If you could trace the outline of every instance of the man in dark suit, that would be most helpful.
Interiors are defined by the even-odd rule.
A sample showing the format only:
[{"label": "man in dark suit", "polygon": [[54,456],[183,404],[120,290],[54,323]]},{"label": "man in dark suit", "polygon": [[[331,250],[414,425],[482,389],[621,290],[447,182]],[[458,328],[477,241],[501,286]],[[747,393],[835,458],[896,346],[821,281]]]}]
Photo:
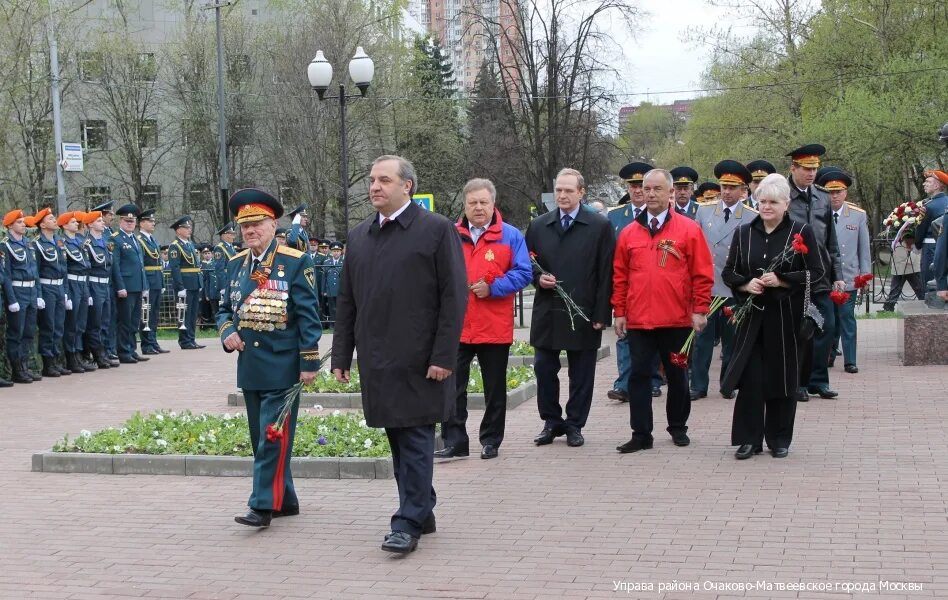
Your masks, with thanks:
[{"label": "man in dark suit", "polygon": [[[537,289],[532,316],[530,342],[535,348],[535,371],[537,378],[539,414],[545,425],[533,442],[544,446],[565,433],[569,447],[583,446],[584,440],[581,431],[585,425],[591,405],[596,364],[596,354],[601,343],[602,329],[612,322],[610,300],[612,277],[612,262],[615,239],[610,221],[593,211],[581,210],[581,200],[586,190],[583,176],[575,169],[562,169],[556,179],[555,192],[557,208],[532,220],[526,234],[527,247],[543,271],[534,266],[533,282]],[[569,393],[565,420],[559,401],[560,353],[566,350],[569,366]],[[557,285],[569,295],[586,317],[571,314],[556,289]]]},{"label": "man in dark suit", "polygon": [[115,211],[119,219],[120,230],[115,233],[112,239],[113,244],[112,257],[112,280],[116,298],[118,333],[116,345],[120,363],[125,364],[133,364],[150,360],[136,352],[136,342],[135,335],[140,327],[142,292],[148,288],[144,267],[142,247],[134,234],[140,210],[135,204],[126,204]]},{"label": "man in dark suit", "polygon": [[369,198],[378,213],[358,225],[350,232],[338,299],[333,344],[332,370],[338,382],[349,382],[353,351],[358,352],[362,400],[367,426],[384,427],[390,443],[400,503],[381,548],[387,552],[405,554],[415,550],[421,535],[435,532],[433,474],[435,425],[452,417],[456,391],[454,377],[468,292],[465,262],[454,223],[411,202],[417,183],[413,165],[402,157],[387,155],[375,160],[370,172]]},{"label": "man in dark suit", "polygon": [[[223,297],[216,318],[221,341],[227,352],[238,351],[237,383],[243,392],[254,453],[253,486],[246,514],[234,517],[236,522],[253,527],[268,527],[272,518],[299,515],[299,502],[294,488],[290,465],[299,402],[288,395],[290,388],[299,382],[311,383],[320,365],[318,342],[321,336],[313,264],[306,253],[277,244],[275,240],[276,222],[284,210],[277,199],[260,189],[239,190],[230,199],[230,211],[234,213],[247,248],[229,260]],[[259,308],[276,309],[264,312]]]}]

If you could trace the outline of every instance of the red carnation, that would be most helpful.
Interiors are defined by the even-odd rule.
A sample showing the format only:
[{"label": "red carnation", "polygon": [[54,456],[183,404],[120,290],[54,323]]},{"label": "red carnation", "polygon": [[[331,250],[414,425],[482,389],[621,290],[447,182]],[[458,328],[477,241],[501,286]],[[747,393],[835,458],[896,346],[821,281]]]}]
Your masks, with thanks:
[{"label": "red carnation", "polygon": [[269,424],[266,428],[266,437],[268,442],[275,442],[283,438],[283,431],[275,426],[274,424]]},{"label": "red carnation", "polygon": [[484,277],[484,281],[489,285],[492,285],[496,279],[496,277],[493,273],[489,273]]},{"label": "red carnation", "polygon": [[804,255],[808,253],[808,248],[805,243],[802,235],[798,233],[794,234],[792,242],[792,250],[797,253],[804,254]]},{"label": "red carnation", "polygon": [[729,306],[723,306],[722,311],[723,315],[729,319],[733,317],[734,313],[733,308]]},{"label": "red carnation", "polygon": [[536,252],[532,251],[529,252],[529,257],[532,259],[536,259],[538,255],[537,254]]},{"label": "red carnation", "polygon": [[837,305],[842,305],[846,303],[850,298],[850,294],[846,292],[840,291],[834,291],[830,293],[830,299]]},{"label": "red carnation", "polygon": [[866,287],[873,279],[873,274],[862,274],[855,277],[854,283],[856,289],[862,289]]},{"label": "red carnation", "polygon": [[680,368],[688,368],[688,354],[684,353],[674,352],[670,354],[670,359],[673,365]]}]

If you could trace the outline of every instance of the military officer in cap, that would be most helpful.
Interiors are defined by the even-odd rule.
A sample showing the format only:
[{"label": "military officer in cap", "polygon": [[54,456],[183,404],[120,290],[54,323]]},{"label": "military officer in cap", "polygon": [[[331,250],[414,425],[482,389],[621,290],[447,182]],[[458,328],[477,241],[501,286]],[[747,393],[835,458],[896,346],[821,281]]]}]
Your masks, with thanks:
[{"label": "military officer in cap", "polygon": [[276,244],[275,238],[276,222],[284,210],[278,200],[262,190],[244,188],[230,198],[230,210],[234,213],[247,249],[237,254],[228,263],[225,290],[217,317],[220,338],[227,352],[238,351],[237,384],[243,391],[254,453],[253,486],[246,514],[234,517],[237,522],[252,527],[267,527],[274,517],[298,515],[299,507],[290,467],[299,401],[293,401],[285,422],[278,422],[290,388],[300,381],[310,384],[320,366],[318,347],[321,331],[318,314],[314,267],[307,253]]},{"label": "military officer in cap", "polygon": [[156,225],[154,209],[148,209],[141,212],[138,218],[139,232],[136,237],[143,254],[143,262],[146,281],[146,287],[142,292],[142,304],[147,303],[147,320],[142,322],[139,333],[143,355],[155,355],[169,352],[158,345],[157,332],[162,292],[164,288],[164,282],[160,246],[153,235]]},{"label": "military officer in cap", "polygon": [[210,244],[202,244],[200,248],[202,259],[201,267],[202,289],[200,307],[200,327],[211,326],[215,324],[221,290],[217,275],[216,264],[213,257],[214,250]]},{"label": "military officer in cap", "polygon": [[834,223],[840,251],[842,268],[842,279],[845,283],[845,290],[850,294],[848,299],[844,305],[834,305],[837,326],[833,340],[830,361],[830,367],[834,362],[838,345],[842,339],[842,354],[844,358],[844,368],[847,373],[858,373],[856,350],[857,342],[857,324],[855,316],[855,307],[858,294],[855,285],[855,278],[860,275],[871,274],[871,260],[870,239],[866,211],[847,201],[848,190],[852,183],[851,176],[838,169],[834,169],[823,173],[816,183],[830,194]]},{"label": "military officer in cap", "polygon": [[35,254],[25,235],[27,227],[27,217],[21,209],[14,209],[4,215],[3,224],[8,233],[8,237],[3,243],[5,278],[10,286],[7,290],[6,319],[6,352],[11,368],[13,383],[31,383],[35,378],[28,365],[32,354],[34,332],[36,325],[37,310],[40,305],[46,306],[37,294],[39,278]]},{"label": "military officer in cap", "polygon": [[142,294],[148,287],[144,266],[144,252],[135,232],[141,211],[135,204],[125,204],[116,211],[119,221],[119,230],[113,235],[112,266],[112,277],[116,298],[118,334],[117,339],[117,348],[120,364],[133,364],[150,360],[137,352],[136,333],[140,330]]},{"label": "military officer in cap", "polygon": [[745,201],[746,205],[756,210],[757,204],[754,194],[761,181],[768,175],[776,172],[774,165],[767,161],[761,159],[748,162],[746,167],[751,174],[752,179],[748,186],[749,193],[748,197]]},{"label": "military officer in cap", "polygon": [[306,204],[298,206],[286,215],[292,219],[292,225],[290,230],[286,237],[286,242],[288,246],[304,252],[309,251],[309,238],[306,229],[309,224],[309,217]]},{"label": "military officer in cap", "polygon": [[223,288],[226,283],[226,271],[228,262],[237,252],[234,246],[235,234],[235,223],[230,221],[216,232],[220,240],[214,248],[213,257],[216,274],[216,281],[219,288],[214,288],[219,300],[223,293]]},{"label": "military officer in cap", "polygon": [[311,259],[315,259],[315,258],[318,253],[318,249],[319,239],[317,238],[310,238],[308,241],[308,248],[307,253],[310,255]]},{"label": "military officer in cap", "polygon": [[178,339],[180,348],[187,350],[204,348],[204,345],[196,343],[195,333],[202,282],[201,277],[201,258],[191,239],[193,220],[186,214],[177,220],[170,226],[176,233],[176,237],[169,247],[169,265],[175,292],[179,300],[185,302],[184,329],[179,329]]},{"label": "military officer in cap", "polygon": [[44,307],[37,313],[39,329],[39,351],[43,362],[42,377],[57,377],[72,373],[61,364],[66,308],[71,302],[66,293],[64,284],[67,272],[65,254],[61,248],[61,243],[54,236],[59,227],[57,220],[49,208],[44,208],[32,218],[39,228],[40,234],[33,243],[39,274],[39,286],[38,299],[42,299]]},{"label": "military officer in cap", "polygon": [[712,202],[717,200],[721,192],[720,184],[713,182],[704,182],[697,187],[695,194],[697,199],[702,202]]},{"label": "military officer in cap", "polygon": [[318,288],[324,298],[327,309],[327,318],[330,323],[334,323],[336,318],[336,304],[339,293],[340,281],[344,259],[342,255],[343,246],[341,242],[335,241],[330,244],[330,257],[323,262],[323,273],[322,284]]},{"label": "military officer in cap", "polygon": [[[701,203],[695,220],[700,225],[713,259],[714,269],[714,282],[711,296],[727,298],[726,306],[734,306],[732,289],[724,282],[722,275],[735,231],[742,224],[751,222],[757,214],[755,210],[742,204],[743,191],[753,178],[750,172],[742,163],[732,160],[723,160],[713,168],[721,190],[719,199]],[[722,379],[730,361],[733,346],[734,326],[720,309],[708,317],[707,327],[695,336],[691,357],[691,385],[690,396],[692,401],[706,397],[709,389],[709,374],[715,338],[721,339],[721,366],[720,379]],[[726,394],[722,393],[726,399],[733,398],[733,392]]]},{"label": "military officer in cap", "polygon": [[674,191],[675,209],[677,213],[694,220],[697,212],[698,206],[694,199],[695,185],[699,176],[697,171],[690,167],[684,166],[680,166],[670,170],[674,183]]},{"label": "military officer in cap", "polygon": [[798,401],[808,401],[807,392],[827,399],[837,397],[838,393],[829,387],[828,365],[836,326],[835,311],[829,295],[833,289],[842,291],[844,283],[841,279],[842,269],[830,198],[828,194],[813,185],[825,148],[818,144],[808,144],[789,152],[791,159],[789,182],[791,186],[791,198],[788,212],[792,220],[812,226],[818,248],[809,250],[818,252],[825,271],[820,281],[811,281],[811,297],[824,319],[824,329],[801,352],[801,383],[806,387],[798,392]]},{"label": "military officer in cap", "polygon": [[287,236],[287,232],[286,228],[279,227],[281,228],[277,228],[275,237],[278,243],[284,246],[288,245],[286,241]]}]

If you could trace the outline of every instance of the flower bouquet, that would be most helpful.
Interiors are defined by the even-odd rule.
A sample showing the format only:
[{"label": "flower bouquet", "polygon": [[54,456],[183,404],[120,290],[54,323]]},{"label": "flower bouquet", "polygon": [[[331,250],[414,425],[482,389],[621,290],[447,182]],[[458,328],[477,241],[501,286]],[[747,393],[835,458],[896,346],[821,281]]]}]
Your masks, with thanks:
[{"label": "flower bouquet", "polygon": [[[578,317],[590,323],[590,318],[584,313],[582,309],[569,295],[562,287],[558,280],[553,289],[560,297],[565,304],[570,321],[571,329],[575,331],[575,317]],[[544,275],[552,275],[542,267],[537,261],[538,255],[532,251],[529,254],[531,264]]]},{"label": "flower bouquet", "polygon": [[893,209],[883,222],[887,234],[895,234],[896,239],[900,239],[907,232],[914,232],[915,227],[922,219],[922,206],[912,200],[908,202],[903,202]]}]

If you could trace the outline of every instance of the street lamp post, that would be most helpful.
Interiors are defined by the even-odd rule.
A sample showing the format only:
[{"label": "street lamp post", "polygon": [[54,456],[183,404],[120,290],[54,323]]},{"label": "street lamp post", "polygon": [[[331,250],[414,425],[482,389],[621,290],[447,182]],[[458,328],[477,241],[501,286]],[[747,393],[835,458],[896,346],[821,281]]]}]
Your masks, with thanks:
[{"label": "street lamp post", "polygon": [[346,118],[347,100],[364,97],[374,76],[374,63],[360,45],[349,63],[348,68],[350,77],[360,91],[360,95],[347,95],[344,83],[340,82],[338,96],[326,96],[325,94],[331,84],[333,72],[332,66],[326,59],[322,51],[318,51],[315,57],[308,66],[307,73],[311,85],[320,100],[333,99],[339,99],[340,131],[340,178],[345,232],[348,232],[349,215],[348,196],[348,158]]}]

